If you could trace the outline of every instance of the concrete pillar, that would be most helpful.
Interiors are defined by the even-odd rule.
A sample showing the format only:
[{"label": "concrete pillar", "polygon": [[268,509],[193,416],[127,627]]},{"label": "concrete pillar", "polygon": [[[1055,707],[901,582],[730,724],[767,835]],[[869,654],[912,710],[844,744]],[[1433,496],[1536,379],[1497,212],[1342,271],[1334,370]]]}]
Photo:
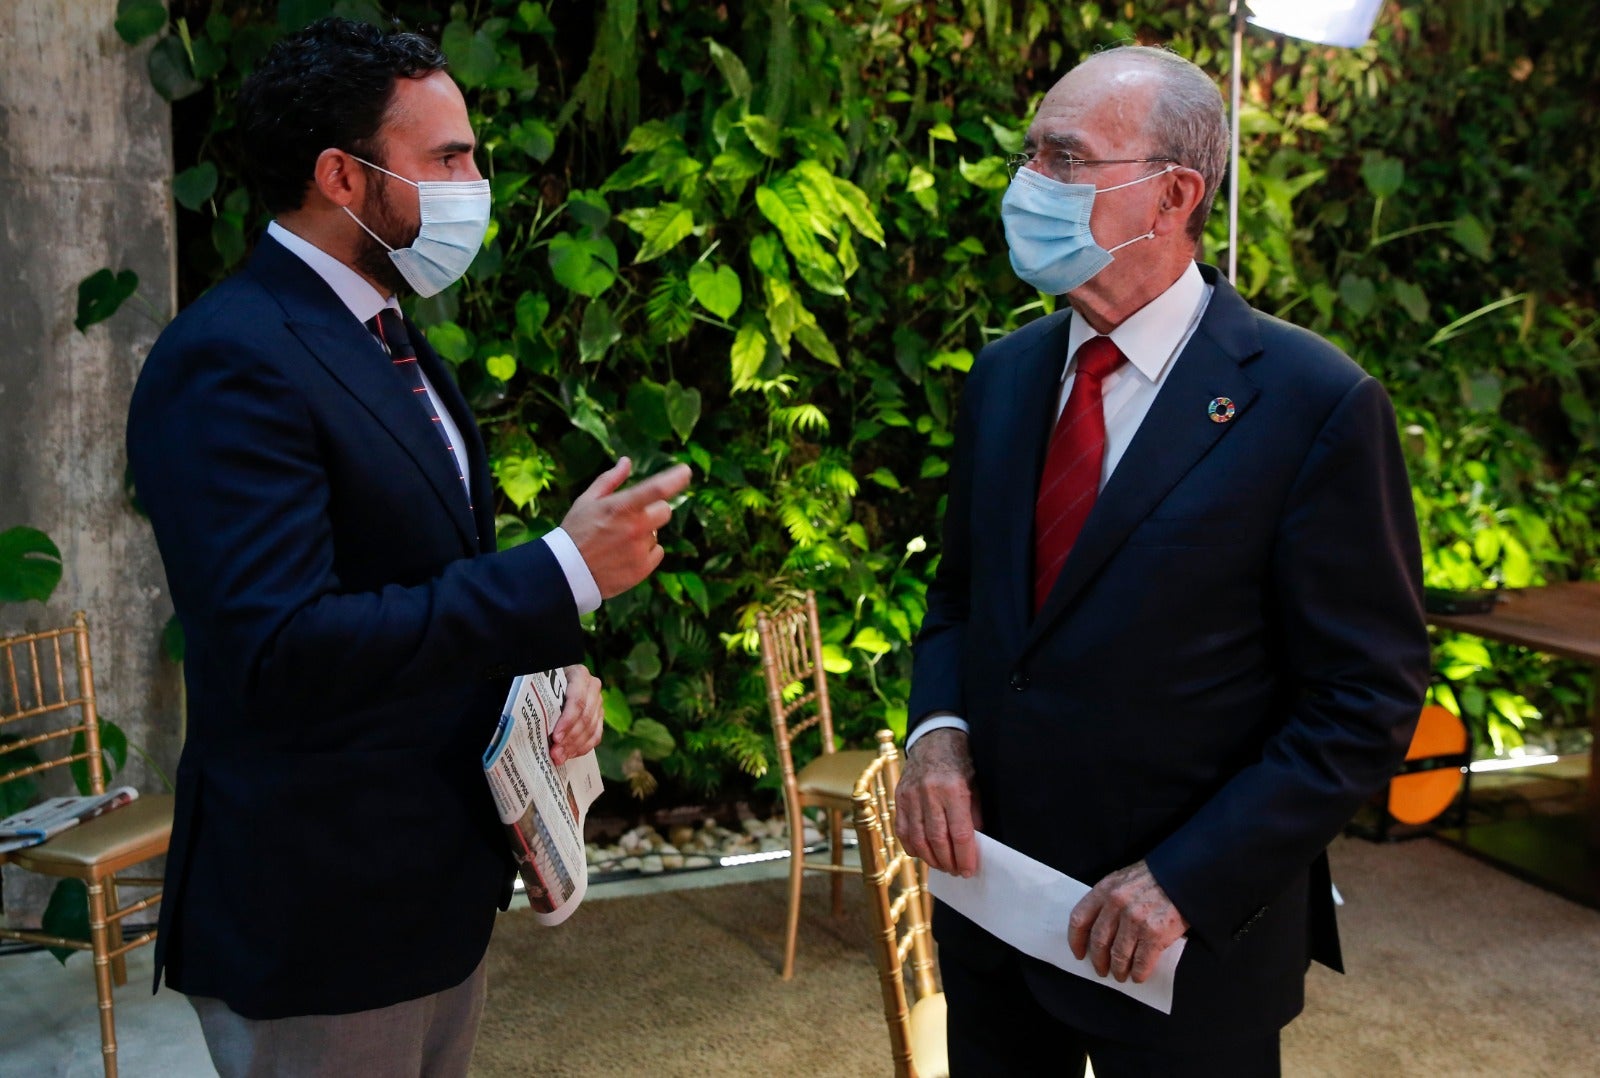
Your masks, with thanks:
[{"label": "concrete pillar", "polygon": [[[145,66],[149,43],[131,49],[113,31],[118,0],[2,0],[0,9],[0,343],[0,530],[23,523],[45,530],[62,550],[65,574],[51,602],[0,606],[0,633],[67,623],[76,608],[88,613],[100,710],[171,775],[180,745],[179,670],[160,656],[160,631],[172,612],[149,524],[132,509],[124,491],[126,409],[138,368],[175,305],[170,108],[150,85]],[[141,295],[158,314],[146,315],[131,300],[114,317],[81,333],[74,328],[77,282],[103,266],[139,274]],[[122,778],[145,792],[160,792],[162,782],[132,752]],[[16,881],[7,876],[8,914],[16,914]]]}]

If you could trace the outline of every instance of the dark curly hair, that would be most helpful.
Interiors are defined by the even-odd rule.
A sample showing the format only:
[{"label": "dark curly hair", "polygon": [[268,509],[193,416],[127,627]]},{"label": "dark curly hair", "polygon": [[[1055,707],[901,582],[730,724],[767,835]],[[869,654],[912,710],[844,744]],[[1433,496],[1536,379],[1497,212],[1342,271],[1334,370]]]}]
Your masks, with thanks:
[{"label": "dark curly hair", "polygon": [[330,16],[274,43],[260,66],[244,81],[236,101],[246,177],[273,214],[300,208],[313,178],[316,160],[323,150],[336,146],[380,164],[375,139],[399,78],[420,78],[447,67],[444,55],[431,40],[411,32],[386,33],[373,25]]}]

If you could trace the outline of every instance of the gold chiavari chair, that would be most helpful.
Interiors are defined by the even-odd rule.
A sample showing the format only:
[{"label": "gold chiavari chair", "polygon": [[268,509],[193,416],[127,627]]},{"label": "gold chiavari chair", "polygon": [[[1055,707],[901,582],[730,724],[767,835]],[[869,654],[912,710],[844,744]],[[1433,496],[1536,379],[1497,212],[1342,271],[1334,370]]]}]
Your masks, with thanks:
[{"label": "gold chiavari chair", "polygon": [[[158,889],[160,879],[116,875],[124,870],[166,853],[174,812],[170,795],[147,796],[71,828],[38,845],[0,854],[0,861],[43,876],[80,880],[87,889],[90,941],[64,938],[26,930],[0,927],[0,939],[91,951],[98,1002],[104,1072],[108,1078],[118,1075],[112,986],[127,982],[126,953],[156,938],[153,929],[124,942],[123,920],[160,902],[160,891],[125,906],[119,904],[118,885]],[[87,770],[89,791],[100,795],[106,788],[86,617],[78,611],[71,626],[0,638],[0,784],[26,779],[80,762]]]},{"label": "gold chiavari chair", "polygon": [[878,970],[896,1078],[945,1078],[949,1075],[945,997],[935,984],[933,948],[928,913],[924,865],[902,849],[895,835],[895,789],[900,775],[900,757],[889,730],[878,733],[879,754],[858,778],[853,791],[854,815],[863,880],[867,886],[873,957]]},{"label": "gold chiavari chair", "polygon": [[[785,950],[781,975],[786,980],[793,977],[803,876],[806,870],[833,872],[832,899],[834,917],[842,916],[842,874],[856,871],[842,864],[844,815],[851,810],[851,795],[856,777],[876,756],[871,750],[836,751],[815,595],[807,590],[803,603],[780,610],[763,610],[758,615],[758,627],[769,708],[780,763],[791,852]],[[823,808],[828,824],[831,856],[827,863],[804,858],[804,808]],[[801,735],[812,729],[818,732],[818,754],[798,771],[794,762],[794,745]],[[792,685],[804,688],[808,681],[811,688],[790,699],[785,698]]]}]

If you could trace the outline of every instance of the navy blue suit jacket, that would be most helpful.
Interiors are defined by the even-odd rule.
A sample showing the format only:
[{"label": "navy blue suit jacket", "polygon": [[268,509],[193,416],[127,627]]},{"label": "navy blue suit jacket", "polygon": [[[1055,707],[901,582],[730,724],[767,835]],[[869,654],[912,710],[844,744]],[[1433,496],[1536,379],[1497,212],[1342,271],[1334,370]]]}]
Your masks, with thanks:
[{"label": "navy blue suit jacket", "polygon": [[466,438],[474,513],[444,443],[376,341],[317,274],[273,239],[263,237],[248,265],[184,311],[162,334],[143,367],[131,404],[127,447],[138,494],[150,516],[187,643],[188,729],[177,777],[177,803],[156,958],[157,978],[186,993],[219,997],[248,1018],[348,1012],[396,1003],[457,984],[473,971],[485,951],[496,909],[509,900],[512,863],[479,763],[513,674],[581,661],[582,639],[572,593],[557,561],[542,541],[494,554],[493,494],[477,427],[449,372],[413,328],[424,369]]},{"label": "navy blue suit jacket", "polygon": [[[1154,1044],[1262,1036],[1299,1012],[1309,958],[1340,964],[1324,850],[1362,800],[1383,784],[1402,758],[1426,688],[1428,661],[1416,523],[1392,410],[1380,385],[1318,336],[1252,310],[1210,266],[1201,270],[1216,290],[1202,319],[1098,500],[1042,611],[1030,617],[1033,505],[1067,347],[1070,311],[1044,317],[984,349],[964,386],[939,569],[916,648],[910,715],[946,708],[967,719],[986,833],[1089,884],[1142,859],[1192,926],[1170,1017],[1032,959],[1023,963],[1033,996],[1064,1021],[1099,1035]],[[1004,945],[944,907],[935,919],[941,955],[983,967],[1001,960]],[[1231,422],[1213,422],[1208,402],[1229,397],[1237,410]]]}]

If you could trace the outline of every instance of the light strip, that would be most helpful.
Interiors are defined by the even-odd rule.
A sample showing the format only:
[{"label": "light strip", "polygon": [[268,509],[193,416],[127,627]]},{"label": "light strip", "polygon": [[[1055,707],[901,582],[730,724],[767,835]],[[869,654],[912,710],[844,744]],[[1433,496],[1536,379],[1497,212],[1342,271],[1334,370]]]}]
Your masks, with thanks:
[{"label": "light strip", "polygon": [[1472,762],[1469,769],[1474,773],[1479,773],[1547,765],[1557,762],[1561,757],[1554,755],[1540,755],[1538,756],[1525,756],[1485,759]]},{"label": "light strip", "polygon": [[721,856],[719,864],[723,867],[727,867],[788,858],[791,854],[787,848],[781,850],[769,851],[738,855]]}]

